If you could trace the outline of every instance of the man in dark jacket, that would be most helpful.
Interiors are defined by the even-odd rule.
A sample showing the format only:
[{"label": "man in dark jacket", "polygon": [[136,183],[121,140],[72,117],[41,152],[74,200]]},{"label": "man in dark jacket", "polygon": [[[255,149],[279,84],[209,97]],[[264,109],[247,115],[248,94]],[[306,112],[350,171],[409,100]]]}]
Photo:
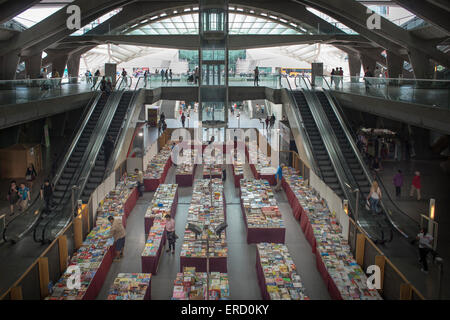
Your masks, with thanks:
[{"label": "man in dark jacket", "polygon": [[40,192],[40,196],[45,202],[45,207],[44,211],[45,213],[49,213],[50,211],[51,202],[53,193],[53,188],[51,184],[50,183],[49,179],[46,179],[44,183],[41,188]]}]

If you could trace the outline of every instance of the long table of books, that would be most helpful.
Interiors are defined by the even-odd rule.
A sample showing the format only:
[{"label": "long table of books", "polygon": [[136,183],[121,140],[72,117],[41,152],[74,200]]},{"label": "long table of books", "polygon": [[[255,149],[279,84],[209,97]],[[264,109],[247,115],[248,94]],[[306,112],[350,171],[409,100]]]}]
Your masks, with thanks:
[{"label": "long table of books", "polygon": [[316,264],[319,271],[328,288],[328,290],[332,299],[357,300],[377,300],[382,299],[376,289],[369,289],[367,286],[367,277],[352,255],[348,242],[344,239],[341,233],[341,228],[329,210],[325,202],[318,197],[312,188],[307,185],[301,176],[292,168],[283,168],[283,187],[285,190],[292,208],[297,212],[297,218],[301,223],[302,230],[308,232],[307,240],[311,243],[316,259]]},{"label": "long table of books", "polygon": [[144,173],[144,181],[145,191],[155,191],[159,185],[164,182],[168,172],[172,164],[171,155],[171,142],[169,141],[159,152],[159,153],[152,158],[146,169]]},{"label": "long table of books", "polygon": [[197,165],[196,163],[198,162],[197,157],[198,157],[196,148],[189,152],[183,151],[186,152],[185,161],[178,161],[176,169],[176,183],[180,186],[184,187],[193,185],[193,181],[195,176],[195,172]]},{"label": "long table of books", "polygon": [[236,188],[240,188],[240,180],[244,178],[245,157],[242,159],[239,158],[237,153],[235,153],[233,159],[232,168],[233,172],[234,184]]},{"label": "long table of books", "polygon": [[285,243],[285,230],[284,223],[272,190],[267,180],[243,179],[240,182],[240,199],[242,212],[247,231],[247,243],[259,243],[264,242],[281,243]]},{"label": "long table of books", "polygon": [[154,220],[158,218],[162,219],[165,215],[170,214],[174,219],[176,214],[178,203],[178,184],[162,184],[158,186],[151,203],[147,209],[144,217],[145,233],[147,235],[153,225]]},{"label": "long table of books", "polygon": [[107,300],[151,300],[151,274],[139,273],[119,273],[109,291],[108,295]]},{"label": "long table of books", "polygon": [[149,230],[147,240],[143,251],[141,257],[142,272],[156,274],[158,268],[160,257],[165,245],[166,237],[165,226],[166,222],[165,215],[170,214],[173,218],[175,217],[178,201],[178,190],[176,184],[163,184],[158,187],[151,204],[147,210],[145,219],[147,219],[147,213],[152,219],[152,225]]},{"label": "long table of books", "polygon": [[262,297],[265,300],[309,300],[309,297],[306,295],[300,275],[297,272],[296,267],[289,253],[288,249],[285,244],[265,243],[259,243],[257,246],[257,254],[256,263],[257,275]]},{"label": "long table of books", "polygon": [[[207,296],[207,284],[208,278],[206,272],[196,272],[196,267],[185,267],[182,272],[178,273],[174,282],[174,286],[172,300],[206,300]],[[226,273],[214,272],[209,273],[209,295],[208,300],[230,300],[228,277]]]},{"label": "long table of books", "polygon": [[[227,249],[226,236],[225,232],[219,237],[213,232],[217,226],[226,220],[226,210],[223,184],[220,179],[212,179],[210,184],[210,180],[206,179],[200,179],[195,181],[193,190],[191,203],[188,211],[187,222],[198,226],[202,229],[202,233],[197,240],[195,234],[186,227],[180,257],[180,272],[185,267],[194,267],[201,272],[206,272],[207,268],[207,240],[209,236],[209,259],[210,271],[221,272],[227,272]],[[208,225],[208,229],[206,230],[204,225]],[[211,195],[210,188],[213,190]]]},{"label": "long table of books", "polygon": [[270,159],[265,155],[260,152],[255,151],[250,149],[246,145],[246,154],[249,160],[249,165],[252,172],[256,180],[257,179],[264,179],[268,181],[272,185],[276,185],[276,179],[275,175],[274,170],[271,166]]},{"label": "long table of books", "polygon": [[97,217],[94,229],[88,235],[80,248],[74,253],[69,262],[69,266],[76,266],[80,268],[80,274],[81,284],[79,288],[68,289],[67,282],[71,274],[66,271],[53,287],[51,295],[46,299],[55,300],[94,300],[100,291],[106,278],[107,274],[112,263],[114,250],[113,241],[109,233],[111,226],[107,219],[111,215],[117,219],[121,219],[125,226],[127,217],[124,209],[124,205],[136,189],[136,180],[132,177],[121,180],[117,185],[115,190],[111,191],[114,197],[107,196],[109,200],[100,204],[97,213]]}]

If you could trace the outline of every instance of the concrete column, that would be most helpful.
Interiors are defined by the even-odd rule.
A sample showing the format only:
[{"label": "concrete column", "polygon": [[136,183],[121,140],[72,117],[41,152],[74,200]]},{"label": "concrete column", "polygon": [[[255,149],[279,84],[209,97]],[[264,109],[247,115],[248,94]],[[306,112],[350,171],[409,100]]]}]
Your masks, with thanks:
[{"label": "concrete column", "polygon": [[19,51],[12,53],[0,57],[0,80],[14,80],[16,76],[16,74],[17,68],[20,60]]},{"label": "concrete column", "polygon": [[37,54],[36,55],[24,57],[25,64],[26,70],[25,68],[26,74],[30,79],[36,79],[39,77],[41,69],[42,59],[42,52],[41,52]]},{"label": "concrete column", "polygon": [[372,58],[366,55],[362,54],[361,55],[361,61],[364,68],[364,73],[367,68],[368,68],[373,72],[374,72],[376,65],[377,61]]},{"label": "concrete column", "polygon": [[350,76],[355,77],[359,77],[361,73],[361,61],[360,57],[356,54],[348,54],[348,59],[350,74]]},{"label": "concrete column", "polygon": [[67,63],[68,74],[70,79],[69,83],[77,83],[78,80],[77,79],[79,75],[80,60],[81,54],[75,54],[71,55]]},{"label": "concrete column", "polygon": [[66,54],[62,54],[60,55],[55,55],[52,60],[52,76],[57,70],[61,77],[62,77],[64,73],[68,60],[68,55]]},{"label": "concrete column", "polygon": [[415,49],[410,48],[409,52],[407,53],[409,54],[410,62],[413,68],[414,75],[416,79],[429,79],[433,78],[434,71],[432,65],[431,65],[429,57]]},{"label": "concrete column", "polygon": [[404,59],[390,51],[387,51],[387,57],[388,77],[391,78],[399,78],[403,73],[403,69]]}]

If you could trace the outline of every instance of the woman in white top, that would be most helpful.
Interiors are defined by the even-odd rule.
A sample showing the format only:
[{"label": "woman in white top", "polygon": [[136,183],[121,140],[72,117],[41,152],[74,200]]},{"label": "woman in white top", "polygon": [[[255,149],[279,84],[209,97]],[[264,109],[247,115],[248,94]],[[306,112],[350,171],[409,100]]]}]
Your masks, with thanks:
[{"label": "woman in white top", "polygon": [[381,191],[377,182],[375,180],[372,184],[368,198],[370,205],[370,207],[373,213],[378,213],[381,211],[379,207],[379,203],[381,199]]}]

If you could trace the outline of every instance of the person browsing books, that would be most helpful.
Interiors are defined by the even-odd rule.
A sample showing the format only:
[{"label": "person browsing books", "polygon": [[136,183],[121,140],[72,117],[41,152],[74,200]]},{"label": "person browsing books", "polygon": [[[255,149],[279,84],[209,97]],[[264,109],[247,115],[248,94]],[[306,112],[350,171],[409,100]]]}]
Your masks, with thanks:
[{"label": "person browsing books", "polygon": [[285,164],[280,164],[278,167],[277,171],[275,177],[276,175],[277,183],[275,189],[276,192],[279,192],[281,190],[281,186],[283,174],[282,168],[284,165]]},{"label": "person browsing books", "polygon": [[121,220],[120,219],[116,219],[112,216],[108,216],[108,221],[111,223],[110,236],[114,238],[115,252],[115,257],[114,261],[118,261],[123,257],[123,253],[125,242],[126,232]]},{"label": "person browsing books", "polygon": [[170,213],[165,216],[166,221],[165,230],[166,230],[169,247],[166,251],[167,252],[173,251],[172,252],[172,254],[175,254],[175,244],[177,236],[176,237],[175,230],[175,220],[171,217]]}]

